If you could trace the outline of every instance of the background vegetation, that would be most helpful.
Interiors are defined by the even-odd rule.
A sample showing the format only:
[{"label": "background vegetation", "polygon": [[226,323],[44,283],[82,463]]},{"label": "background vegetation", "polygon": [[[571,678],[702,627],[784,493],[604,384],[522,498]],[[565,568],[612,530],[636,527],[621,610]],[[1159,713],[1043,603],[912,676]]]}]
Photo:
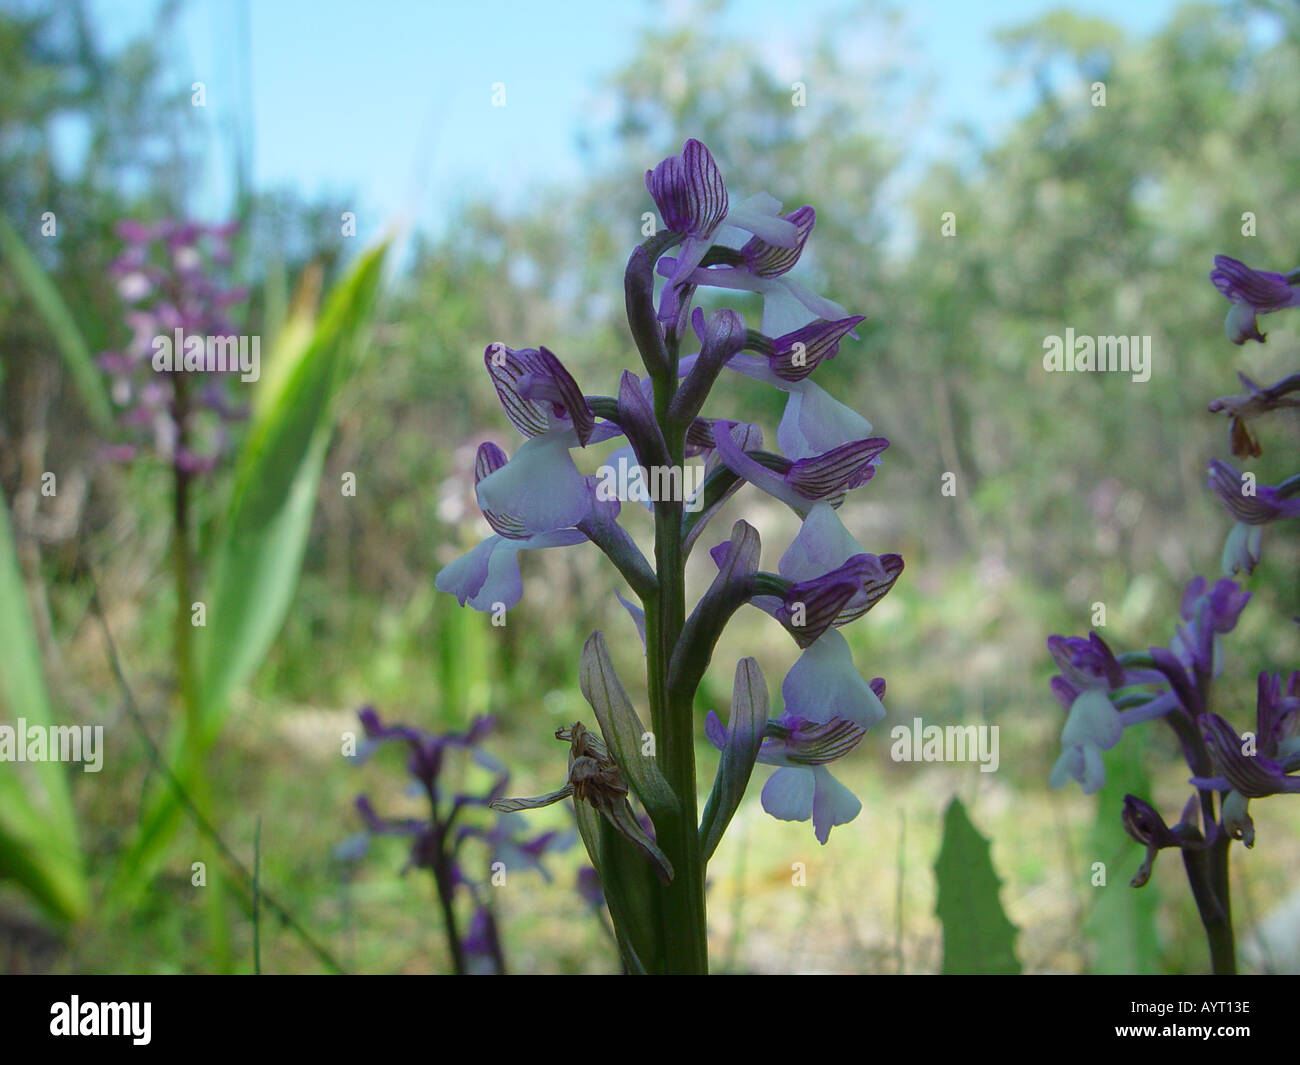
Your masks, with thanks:
[{"label": "background vegetation", "polygon": [[[1300,169],[1300,15],[1281,6],[1186,5],[1149,39],[1062,10],[1004,34],[1006,72],[1036,86],[1036,104],[994,144],[964,136],[941,163],[908,175],[901,117],[915,104],[902,66],[859,64],[835,44],[850,29],[888,39],[897,25],[873,7],[854,26],[826,25],[807,108],[796,108],[751,41],[721,34],[714,16],[647,30],[633,59],[592,93],[615,100],[615,120],[581,185],[539,188],[525,211],[506,215],[490,203],[464,203],[440,236],[421,236],[390,281],[360,368],[343,391],[295,601],[268,657],[242,692],[208,761],[214,822],[249,863],[260,818],[262,883],[352,971],[438,971],[447,967],[430,883],[398,873],[406,855],[397,840],[351,862],[334,853],[360,826],[351,801],[363,789],[400,808],[403,772],[395,756],[354,769],[339,754],[358,705],[434,730],[492,711],[501,723],[488,747],[512,768],[514,794],[549,791],[564,760],[550,732],[586,712],[576,688],[577,651],[591,629],[607,631],[625,679],[636,676],[637,641],[596,551],[581,549],[524,558],[525,598],[502,629],[433,590],[432,574],[483,536],[469,477],[474,446],[507,430],[480,364],[487,342],[552,346],[589,391],[606,391],[636,355],[621,326],[621,267],[649,206],[639,175],[691,135],[709,143],[732,186],[819,208],[809,271],[828,296],[867,316],[862,340],[819,371],[893,443],[880,476],[842,514],[868,550],[904,554],[905,576],[865,623],[845,630],[863,673],[887,677],[889,722],[989,723],[1001,726],[1001,768],[892,763],[887,729],[876,729],[843,767],[865,810],[821,849],[807,826],[774,822],[747,800],[710,871],[714,967],[750,971],[938,971],[941,947],[933,873],[945,808],[955,793],[991,845],[1025,971],[1202,971],[1207,963],[1195,913],[1172,858],[1140,893],[1126,887],[1142,853],[1119,829],[1119,796],[1131,789],[1173,813],[1187,793],[1170,736],[1133,731],[1108,758],[1111,783],[1098,799],[1046,788],[1063,718],[1047,687],[1046,634],[1086,632],[1094,602],[1107,604],[1106,638],[1122,649],[1167,642],[1186,579],[1215,572],[1228,521],[1204,485],[1205,460],[1227,454],[1226,424],[1204,412],[1209,398],[1237,390],[1236,370],[1269,382],[1294,369],[1300,317],[1268,319],[1269,343],[1233,349],[1221,332],[1226,305],[1206,277],[1216,251],[1274,270],[1294,267],[1300,210],[1292,176]],[[100,904],[139,817],[152,766],[115,681],[91,602],[92,572],[148,730],[160,743],[174,726],[167,471],[155,465],[111,466],[49,325],[9,262],[0,271],[0,477],[56,717],[106,725],[105,771],[67,773],[93,901],[81,921],[53,922],[24,893],[0,883],[0,964],[10,971],[202,971],[213,967],[192,861],[220,862],[209,841],[187,821],[146,892],[128,908]],[[170,89],[150,40],[106,53],[82,4],[0,10],[0,203],[95,352],[128,335],[106,266],[119,251],[115,222],[185,215],[187,176],[203,163],[187,94]],[[236,275],[251,288],[245,332],[273,335],[311,263],[331,285],[357,253],[338,233],[339,204],[254,189],[238,174]],[[551,883],[518,876],[499,895],[512,967],[528,971],[612,971],[615,954],[574,888],[581,848],[550,858]],[[1299,664],[1297,545],[1270,529],[1253,603],[1230,642],[1222,711],[1242,728],[1253,710],[1255,671]],[[1257,804],[1258,848],[1235,852],[1239,934],[1295,897],[1296,813],[1280,801]],[[1065,331],[1152,336],[1152,378],[1043,373],[1042,338]],[[724,638],[704,701],[723,708],[735,658],[758,655],[772,685],[795,656],[788,639],[755,611]],[[271,920],[260,931],[265,971],[315,970],[321,965],[299,939]],[[717,525],[755,512],[771,563],[795,529],[793,517],[744,492]],[[738,378],[718,397],[774,430],[780,409],[775,395]],[[1278,422],[1255,470],[1275,482],[1300,438]],[[252,968],[252,921],[232,904],[229,932],[235,967]],[[212,478],[199,505],[201,546],[230,489],[229,473]],[[1291,930],[1256,967],[1300,965],[1300,932]],[[70,115],[87,134],[73,166],[55,148]],[[559,806],[535,815],[536,826],[568,827]],[[57,240],[40,239],[43,211],[61,219]],[[59,471],[58,496],[39,494],[45,470]],[[1090,885],[1092,862],[1107,862],[1108,887]],[[791,863],[807,863],[807,887],[791,886]],[[943,473],[957,473],[957,497],[940,496]],[[338,491],[344,472],[357,474],[355,499]],[[1257,236],[1241,235],[1245,211],[1257,217]]]}]

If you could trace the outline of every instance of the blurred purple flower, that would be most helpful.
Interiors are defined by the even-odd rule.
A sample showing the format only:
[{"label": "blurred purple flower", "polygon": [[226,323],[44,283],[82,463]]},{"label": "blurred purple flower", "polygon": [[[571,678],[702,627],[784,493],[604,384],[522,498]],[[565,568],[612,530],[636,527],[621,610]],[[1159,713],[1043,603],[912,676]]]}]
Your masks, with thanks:
[{"label": "blurred purple flower", "polygon": [[[104,446],[100,455],[107,461],[132,461],[146,448],[187,475],[197,475],[214,469],[229,445],[226,423],[244,417],[244,408],[230,402],[225,386],[232,374],[212,368],[185,373],[199,379],[194,387],[154,368],[155,338],[171,339],[177,330],[189,337],[224,339],[238,335],[227,310],[248,296],[245,288],[224,286],[217,278],[218,268],[229,262],[229,241],[237,225],[206,226],[173,219],[150,224],[126,219],[115,228],[126,247],[108,268],[120,298],[128,308],[123,318],[133,334],[124,348],[101,353],[97,361],[110,379],[110,396],[121,410],[119,421],[133,439]],[[238,364],[229,369],[238,375]]]},{"label": "blurred purple flower", "polygon": [[1210,277],[1216,288],[1233,303],[1225,323],[1226,336],[1235,344],[1241,345],[1251,338],[1261,343],[1267,338],[1257,330],[1256,316],[1300,305],[1300,290],[1291,283],[1287,275],[1274,272],[1253,270],[1242,263],[1225,255],[1216,255]]}]

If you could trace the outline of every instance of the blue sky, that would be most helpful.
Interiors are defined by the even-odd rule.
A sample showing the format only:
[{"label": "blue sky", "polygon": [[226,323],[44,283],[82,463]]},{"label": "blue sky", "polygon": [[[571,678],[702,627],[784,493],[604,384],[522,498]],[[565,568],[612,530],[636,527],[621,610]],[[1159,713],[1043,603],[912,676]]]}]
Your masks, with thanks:
[{"label": "blue sky", "polygon": [[[355,201],[362,238],[400,217],[436,229],[440,217],[464,196],[480,192],[514,205],[538,179],[564,182],[581,174],[576,132],[601,124],[600,80],[628,58],[648,20],[680,18],[687,0],[614,3],[598,0],[553,3],[410,0],[189,0],[174,31],[163,38],[173,81],[179,87],[201,79],[207,87],[208,167],[192,208],[202,215],[219,215],[229,203],[233,128],[251,145],[253,180],[260,187],[290,186],[309,196],[331,192]],[[920,157],[941,151],[945,130],[960,121],[991,138],[1028,104],[1028,86],[1000,84],[1000,57],[992,36],[997,29],[1032,19],[1059,5],[1032,0],[914,0],[903,7],[909,70],[932,84],[931,105],[912,147]],[[842,0],[732,0],[723,24],[754,39],[779,69],[797,67],[800,48],[825,18],[846,7]],[[157,0],[97,0],[91,8],[109,45],[155,31]],[[1165,22],[1175,5],[1169,0],[1075,0],[1072,10],[1111,19],[1133,34],[1147,33]],[[507,107],[490,107],[492,83],[506,83]]]}]

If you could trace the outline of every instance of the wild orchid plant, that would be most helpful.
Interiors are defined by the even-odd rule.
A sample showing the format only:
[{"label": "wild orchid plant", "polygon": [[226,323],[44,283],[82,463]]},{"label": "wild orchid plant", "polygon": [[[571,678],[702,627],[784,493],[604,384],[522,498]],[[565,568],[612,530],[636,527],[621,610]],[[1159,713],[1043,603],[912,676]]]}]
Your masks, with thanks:
[{"label": "wild orchid plant", "polygon": [[[109,378],[125,439],[104,446],[104,458],[127,463],[149,453],[169,466],[172,480],[172,562],[175,598],[174,632],[178,691],[184,725],[192,737],[202,731],[196,642],[197,570],[194,543],[194,494],[199,479],[213,471],[230,450],[226,425],[245,416],[245,409],[231,400],[231,379],[254,368],[250,362],[228,357],[242,348],[229,308],[247,298],[247,289],[225,285],[222,276],[231,261],[230,240],[238,228],[235,223],[213,226],[171,219],[152,224],[127,219],[116,228],[126,247],[110,267],[132,336],[122,349],[101,353],[98,362]],[[219,881],[208,894],[211,933],[218,962],[224,963],[227,947]],[[207,781],[200,764],[193,779],[194,799],[201,809],[209,806]]]},{"label": "wild orchid plant", "polygon": [[[223,285],[218,275],[230,262],[230,241],[236,225],[206,226],[183,220],[165,220],[153,225],[128,219],[116,228],[126,247],[110,266],[133,338],[121,349],[100,354],[100,367],[110,376],[112,397],[122,411],[120,422],[131,439],[104,447],[105,458],[129,462],[148,450],[171,467],[173,479],[173,565],[176,588],[177,659],[181,694],[188,716],[196,714],[192,612],[194,584],[192,489],[195,478],[211,471],[230,448],[225,425],[244,416],[245,411],[231,401],[228,383],[240,365],[209,366],[210,338],[224,340],[237,334],[228,309],[246,298],[247,289]],[[170,358],[166,373],[159,358],[164,346]],[[193,372],[183,372],[188,347]],[[173,352],[172,337],[183,341]]]},{"label": "wild orchid plant", "polygon": [[[229,448],[225,426],[245,413],[230,400],[226,375],[239,366],[209,367],[207,337],[227,339],[238,334],[228,310],[248,296],[246,288],[224,286],[217,273],[230,264],[230,240],[236,228],[232,223],[213,227],[175,219],[149,224],[128,219],[116,228],[126,247],[110,266],[133,338],[121,349],[100,354],[98,362],[111,379],[112,398],[122,411],[121,423],[133,439],[105,448],[106,457],[119,461],[133,460],[145,446],[187,478],[211,470]],[[169,346],[175,334],[200,340],[202,354],[194,373],[158,373],[158,351],[164,340]],[[171,353],[180,362],[186,352]]]},{"label": "wild orchid plant", "polygon": [[[624,279],[627,320],[647,376],[623,372],[616,396],[587,395],[550,349],[489,345],[486,368],[508,418],[526,439],[511,459],[490,442],[477,449],[476,498],[494,534],[436,575],[436,585],[477,610],[503,613],[522,599],[519,551],[592,542],[606,554],[641,603],[623,599],[644,639],[650,723],[647,729],[616,674],[602,632],[586,641],[579,668],[580,688],[595,713],[599,733],[577,721],[555,733],[571,747],[564,786],[540,798],[493,800],[495,809],[515,812],[573,798],[581,834],[599,877],[628,972],[707,972],[705,869],[746,790],[756,761],[777,767],[762,789],[762,807],[778,820],[812,821],[818,841],[856,816],[862,804],[827,770],[884,717],[884,682],[861,677],[839,627],[863,615],[890,590],[904,566],[899,555],[866,553],[836,515],[846,493],[871,481],[888,441],[873,435],[870,423],[811,381],[811,376],[863,319],[790,279],[816,221],[812,206],[782,214],[780,202],[762,192],[734,205],[709,149],[691,140],[646,174],[646,185],[664,227],[631,252]],[[709,711],[704,733],[721,755],[702,818],[697,808],[695,695],[725,625],[744,603],[753,603],[784,625],[802,652],[783,682],[784,713],[769,721],[767,685],[753,657],[738,662],[728,725]],[[743,519],[710,552],[718,574],[688,615],[684,571],[689,553],[724,503],[746,482],[790,506],[803,524],[773,573],[759,570],[759,533]],[[653,486],[654,564],[622,526],[607,463],[596,477],[580,473],[570,452],[623,436],[641,482]],[[777,436],[783,454],[765,451],[758,425],[701,413],[723,368],[769,384],[788,396]],[[764,299],[761,330],[751,330],[737,311],[692,309],[701,286],[757,293]],[[687,497],[687,458],[703,462],[704,484]],[[656,302],[655,273],[664,279]]]},{"label": "wild orchid plant", "polygon": [[[1050,683],[1067,714],[1060,756],[1050,778],[1054,787],[1076,779],[1087,794],[1100,790],[1106,776],[1101,752],[1116,745],[1128,726],[1163,718],[1178,738],[1195,790],[1172,828],[1147,800],[1125,795],[1121,821],[1128,834],[1147,849],[1146,858],[1132,880],[1134,888],[1147,884],[1160,849],[1178,848],[1208,941],[1213,969],[1217,974],[1237,971],[1228,869],[1230,843],[1235,839],[1252,848],[1256,832],[1248,810],[1251,800],[1300,790],[1300,670],[1286,676],[1264,672],[1258,676],[1254,730],[1241,734],[1212,708],[1212,685],[1223,669],[1222,637],[1232,631],[1251,596],[1232,576],[1252,573],[1259,561],[1262,525],[1300,515],[1300,474],[1273,486],[1258,485],[1255,478],[1215,458],[1208,464],[1209,484],[1235,522],[1223,550],[1223,577],[1211,588],[1202,576],[1188,583],[1170,645],[1116,656],[1095,630],[1087,639],[1050,636],[1047,647],[1061,672]],[[1257,327],[1257,316],[1300,304],[1300,270],[1288,275],[1253,270],[1226,256],[1217,256],[1210,280],[1232,303],[1226,322],[1227,337],[1235,344],[1266,340]],[[1208,410],[1229,415],[1231,450],[1240,457],[1258,457],[1263,451],[1248,422],[1268,412],[1300,404],[1291,394],[1300,390],[1300,372],[1263,389],[1240,373],[1246,392],[1213,400]]]},{"label": "wild orchid plant", "polygon": [[[355,805],[367,829],[339,846],[337,855],[354,860],[364,853],[373,835],[407,836],[412,843],[406,868],[428,869],[433,879],[453,968],[457,974],[505,974],[507,963],[490,887],[503,885],[512,872],[530,868],[549,881],[550,876],[542,862],[543,855],[572,846],[573,836],[550,831],[526,839],[523,819],[498,815],[489,828],[474,814],[504,795],[510,774],[503,764],[481,746],[494,724],[490,717],[478,717],[463,732],[451,731],[435,734],[408,726],[384,724],[373,707],[363,707],[358,713],[367,739],[354,760],[360,764],[384,743],[401,742],[408,748],[407,770],[414,789],[428,805],[427,818],[388,818],[379,816],[367,795],[359,795]],[[491,775],[486,791],[460,789],[461,766],[448,766],[457,753]],[[461,893],[468,894],[473,911],[468,930],[461,932],[456,902]],[[478,846],[478,862],[467,857],[467,849]]]}]

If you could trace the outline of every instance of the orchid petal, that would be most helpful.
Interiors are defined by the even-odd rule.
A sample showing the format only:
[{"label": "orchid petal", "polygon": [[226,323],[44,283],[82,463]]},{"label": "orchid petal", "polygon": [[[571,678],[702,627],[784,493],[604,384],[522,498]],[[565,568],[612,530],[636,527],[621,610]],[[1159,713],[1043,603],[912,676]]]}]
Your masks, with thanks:
[{"label": "orchid petal", "polygon": [[814,579],[838,568],[854,556],[865,553],[863,549],[847,530],[829,502],[819,501],[811,506],[799,532],[779,562],[778,571],[783,578],[796,582]]},{"label": "orchid petal", "polygon": [[815,785],[812,814],[815,835],[821,845],[825,845],[832,827],[850,822],[856,818],[862,807],[860,800],[844,785],[840,782],[822,765],[811,770]]},{"label": "orchid petal", "polygon": [[515,519],[526,533],[538,533],[573,527],[587,516],[591,509],[592,495],[586,479],[579,473],[569,454],[572,431],[553,431],[528,439],[508,463],[479,482],[476,489],[480,507],[504,518]]},{"label": "orchid petal", "polygon": [[786,711],[815,722],[824,723],[838,717],[847,720],[866,730],[883,719],[887,713],[882,702],[856,667],[847,640],[837,629],[830,629],[806,649],[787,673],[782,686],[782,693]]},{"label": "orchid petal", "polygon": [[790,821],[806,821],[812,817],[816,783],[812,769],[800,767],[783,767],[777,769],[767,781],[761,791],[761,803],[764,810],[771,816],[779,820]]},{"label": "orchid petal", "polygon": [[805,381],[789,389],[789,397],[778,430],[778,442],[783,454],[794,460],[816,456],[851,442],[872,437],[872,427],[869,421],[831,396],[812,381]]}]

